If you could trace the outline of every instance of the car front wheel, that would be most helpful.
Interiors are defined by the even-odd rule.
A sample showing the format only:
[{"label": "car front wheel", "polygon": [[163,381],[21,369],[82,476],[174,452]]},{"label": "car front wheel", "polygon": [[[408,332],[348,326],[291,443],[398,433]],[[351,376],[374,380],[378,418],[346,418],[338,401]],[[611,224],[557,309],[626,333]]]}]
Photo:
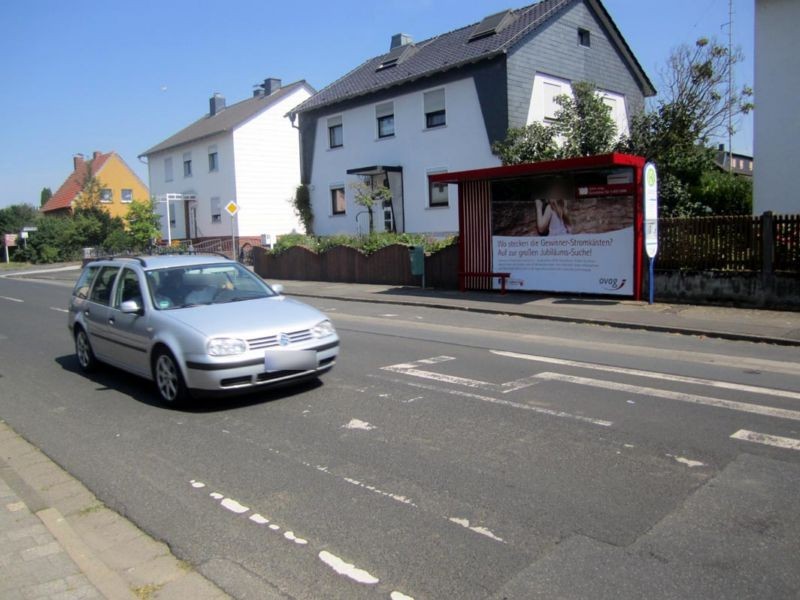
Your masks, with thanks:
[{"label": "car front wheel", "polygon": [[162,349],[157,352],[153,362],[153,375],[160,399],[165,403],[172,405],[178,405],[189,399],[189,395],[179,367],[173,355],[168,350]]},{"label": "car front wheel", "polygon": [[97,366],[97,360],[92,349],[88,336],[83,328],[78,327],[75,336],[75,350],[79,365],[81,370],[88,373],[94,370]]}]

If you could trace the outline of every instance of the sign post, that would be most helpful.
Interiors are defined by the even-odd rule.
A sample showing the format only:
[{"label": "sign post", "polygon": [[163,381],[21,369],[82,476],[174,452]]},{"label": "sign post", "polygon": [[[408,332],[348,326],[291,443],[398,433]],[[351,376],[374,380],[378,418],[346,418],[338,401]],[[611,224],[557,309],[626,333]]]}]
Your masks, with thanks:
[{"label": "sign post", "polygon": [[644,217],[645,239],[645,250],[649,259],[649,304],[653,304],[654,300],[654,265],[658,247],[658,194],[657,173],[655,165],[651,162],[647,162],[644,167]]},{"label": "sign post", "polygon": [[232,247],[232,260],[238,260],[236,249],[235,234],[235,226],[236,216],[239,209],[238,205],[235,201],[231,201],[225,205],[225,209],[231,217],[231,225]]}]

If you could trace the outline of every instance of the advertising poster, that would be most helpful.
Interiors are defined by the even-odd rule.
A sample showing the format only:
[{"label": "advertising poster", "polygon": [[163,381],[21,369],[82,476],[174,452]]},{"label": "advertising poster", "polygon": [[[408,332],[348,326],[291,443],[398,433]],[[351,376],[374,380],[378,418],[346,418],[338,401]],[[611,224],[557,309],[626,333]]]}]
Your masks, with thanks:
[{"label": "advertising poster", "polygon": [[492,182],[492,239],[493,271],[512,273],[506,285],[510,289],[631,296],[634,292],[634,261],[635,193],[632,168],[624,167],[586,173],[532,177]]}]

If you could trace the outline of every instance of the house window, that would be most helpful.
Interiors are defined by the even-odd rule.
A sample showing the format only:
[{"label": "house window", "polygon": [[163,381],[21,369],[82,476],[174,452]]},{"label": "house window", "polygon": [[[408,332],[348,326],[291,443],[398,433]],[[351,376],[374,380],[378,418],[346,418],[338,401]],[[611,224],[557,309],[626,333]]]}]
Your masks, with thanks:
[{"label": "house window", "polygon": [[113,193],[112,189],[107,188],[103,188],[101,191],[101,196],[100,198],[102,203],[109,203],[113,202]]},{"label": "house window", "polygon": [[164,159],[164,164],[165,182],[169,182],[173,181],[173,163],[172,156]]},{"label": "house window", "polygon": [[561,108],[556,101],[557,97],[565,93],[561,85],[545,81],[543,84],[543,95],[544,117],[544,122],[551,122],[557,120],[557,113]]},{"label": "house window", "polygon": [[209,172],[217,172],[219,168],[217,146],[211,146],[208,150],[208,166]]},{"label": "house window", "polygon": [[387,102],[376,106],[376,113],[378,136],[380,138],[385,138],[394,136],[395,132],[393,102]]},{"label": "house window", "polygon": [[327,124],[328,128],[329,148],[338,148],[343,146],[343,132],[342,117],[340,116],[328,118]]},{"label": "house window", "polygon": [[[449,206],[449,201],[448,184],[444,183],[433,183],[428,178],[428,195],[429,207],[445,207]],[[447,172],[444,170],[427,171],[428,176],[435,174]]]},{"label": "house window", "polygon": [[578,28],[578,40],[580,45],[584,47],[590,47],[591,45],[590,31],[582,28]]},{"label": "house window", "polygon": [[191,153],[184,153],[183,158],[183,174],[185,178],[192,177],[192,162]]},{"label": "house window", "polygon": [[219,197],[211,197],[210,201],[211,223],[221,223],[221,201]]},{"label": "house window", "polygon": [[445,94],[445,89],[440,89],[424,93],[424,107],[426,128],[434,128],[446,125]]},{"label": "house window", "polygon": [[346,203],[345,188],[341,185],[336,187],[332,187],[330,191],[331,197],[331,211],[332,215],[340,215],[346,213]]},{"label": "house window", "polygon": [[128,189],[124,188],[121,191],[121,201],[124,203],[128,203],[132,202],[133,198],[133,193],[132,189]]}]

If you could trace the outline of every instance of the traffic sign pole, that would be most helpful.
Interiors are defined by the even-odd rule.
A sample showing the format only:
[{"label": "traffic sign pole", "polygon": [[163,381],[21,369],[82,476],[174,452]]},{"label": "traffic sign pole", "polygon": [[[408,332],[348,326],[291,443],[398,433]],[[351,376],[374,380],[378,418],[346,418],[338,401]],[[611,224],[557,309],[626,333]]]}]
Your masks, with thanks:
[{"label": "traffic sign pole", "polygon": [[238,260],[238,256],[236,250],[236,244],[235,235],[236,231],[235,226],[237,215],[239,209],[238,204],[234,201],[230,201],[225,207],[225,209],[229,214],[231,218],[231,226],[232,248],[231,248],[233,260]]}]

